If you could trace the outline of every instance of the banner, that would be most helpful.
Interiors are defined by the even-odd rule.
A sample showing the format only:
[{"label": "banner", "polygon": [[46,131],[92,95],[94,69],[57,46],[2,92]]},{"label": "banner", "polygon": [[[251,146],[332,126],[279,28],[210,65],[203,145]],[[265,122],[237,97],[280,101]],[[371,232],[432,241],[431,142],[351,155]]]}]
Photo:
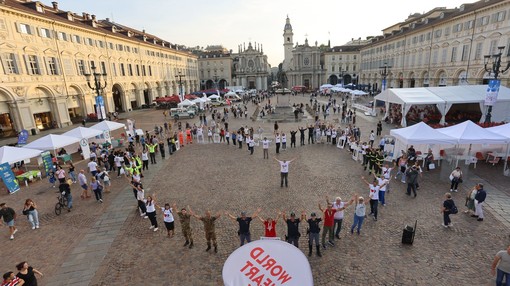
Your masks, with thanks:
[{"label": "banner", "polygon": [[228,286],[240,286],[253,285],[292,286],[296,285],[303,286],[309,286],[313,285],[313,278],[310,265],[306,257],[301,250],[286,242],[275,240],[257,240],[243,246],[234,251],[227,259],[223,267],[222,274],[224,284]]},{"label": "banner", "polygon": [[4,183],[10,194],[14,193],[20,189],[19,185],[9,164],[7,162],[0,165],[0,177]]},{"label": "banner", "polygon": [[44,169],[47,176],[50,172],[54,172],[55,171],[51,156],[49,151],[44,151],[46,152],[42,152],[41,155],[43,162]]},{"label": "banner", "polygon": [[19,133],[18,138],[18,145],[23,145],[27,144],[29,134],[27,130],[24,129]]},{"label": "banner", "polygon": [[385,91],[386,89],[386,79],[383,79],[382,82],[382,91]]},{"label": "banner", "polygon": [[80,143],[80,147],[82,151],[82,155],[85,160],[89,159],[90,157],[90,147],[87,138],[82,138],[79,143]]},{"label": "banner", "polygon": [[500,80],[494,79],[490,79],[489,82],[485,99],[485,105],[488,106],[492,106],[496,103],[498,95],[501,82]]},{"label": "banner", "polygon": [[106,142],[110,143],[111,145],[111,141],[110,132],[109,130],[104,130],[103,133],[103,135],[102,135]]},{"label": "banner", "polygon": [[129,119],[127,121],[127,129],[129,133],[130,134],[134,136],[135,135],[134,128],[135,120]]},{"label": "banner", "polygon": [[95,101],[96,99],[96,112],[98,120],[101,121],[106,119],[106,114],[105,109],[103,96],[99,95],[100,96],[96,96]]}]

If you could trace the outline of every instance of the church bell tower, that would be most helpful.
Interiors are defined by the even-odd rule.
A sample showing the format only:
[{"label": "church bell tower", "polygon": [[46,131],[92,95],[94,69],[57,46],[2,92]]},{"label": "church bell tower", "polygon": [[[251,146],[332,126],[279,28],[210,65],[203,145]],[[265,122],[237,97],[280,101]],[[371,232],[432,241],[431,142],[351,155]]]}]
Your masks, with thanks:
[{"label": "church bell tower", "polygon": [[283,34],[284,42],[283,44],[284,48],[284,58],[283,65],[282,69],[285,71],[288,71],[290,67],[289,66],[292,58],[293,40],[293,35],[292,26],[291,26],[289,17],[287,16]]}]

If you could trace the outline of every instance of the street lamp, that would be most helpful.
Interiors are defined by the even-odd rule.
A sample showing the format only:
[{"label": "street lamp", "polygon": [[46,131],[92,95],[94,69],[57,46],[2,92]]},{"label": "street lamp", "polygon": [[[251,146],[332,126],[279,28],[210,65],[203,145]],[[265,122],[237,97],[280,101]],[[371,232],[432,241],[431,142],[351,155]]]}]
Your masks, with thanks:
[{"label": "street lamp", "polygon": [[489,55],[484,55],[484,70],[490,74],[494,72],[494,79],[490,80],[489,81],[487,92],[485,100],[485,105],[489,107],[485,119],[485,123],[491,123],[491,118],[492,107],[497,100],[498,92],[499,92],[500,80],[498,80],[498,75],[501,73],[505,73],[510,67],[510,62],[508,62],[505,68],[501,70],[501,59],[505,46],[498,47],[499,52],[497,54]]},{"label": "street lamp", "polygon": [[176,80],[178,80],[179,84],[179,98],[180,98],[182,102],[183,100],[182,95],[183,97],[182,82],[182,78],[186,76],[184,74],[183,76],[179,70],[178,75],[175,75]]},{"label": "street lamp", "polygon": [[[96,104],[96,108],[97,120],[101,121],[106,119],[106,113],[104,103],[104,99],[102,95],[101,96],[101,92],[107,85],[106,78],[107,74],[105,73],[102,74],[96,71],[96,67],[93,63],[91,67],[92,74],[84,74],[85,78],[86,76],[87,83],[90,89],[96,92],[96,96],[95,98]],[[103,79],[104,77],[104,85],[100,85]],[[91,80],[93,80],[93,84],[91,84]]]},{"label": "street lamp", "polygon": [[387,63],[384,63],[384,66],[380,67],[380,74],[383,78],[382,83],[382,87],[381,91],[384,91],[386,88],[386,80],[388,73],[389,75],[389,70],[391,67],[392,66],[388,66]]}]

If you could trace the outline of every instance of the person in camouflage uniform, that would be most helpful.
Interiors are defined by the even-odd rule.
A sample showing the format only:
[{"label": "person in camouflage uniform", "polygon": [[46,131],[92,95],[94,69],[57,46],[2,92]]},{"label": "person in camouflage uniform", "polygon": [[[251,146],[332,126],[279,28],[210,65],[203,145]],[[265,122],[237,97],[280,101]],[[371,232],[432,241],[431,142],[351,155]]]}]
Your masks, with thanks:
[{"label": "person in camouflage uniform", "polygon": [[[182,208],[181,210],[177,212],[180,222],[182,230],[183,235],[186,240],[184,246],[183,244],[184,247],[188,245],[190,250],[193,246],[193,241],[192,232],[190,224],[191,216],[192,215],[187,212],[186,208]],[[177,209],[176,205],[174,204],[172,208]]]},{"label": "person in camouflage uniform", "polygon": [[217,244],[215,230],[215,222],[221,215],[222,214],[218,212],[216,216],[212,216],[210,211],[206,211],[205,216],[201,217],[192,212],[191,208],[189,207],[188,207],[191,215],[202,221],[204,225],[205,235],[207,242],[207,247],[206,251],[209,251],[211,248],[211,240],[214,247],[214,252],[217,253]]}]

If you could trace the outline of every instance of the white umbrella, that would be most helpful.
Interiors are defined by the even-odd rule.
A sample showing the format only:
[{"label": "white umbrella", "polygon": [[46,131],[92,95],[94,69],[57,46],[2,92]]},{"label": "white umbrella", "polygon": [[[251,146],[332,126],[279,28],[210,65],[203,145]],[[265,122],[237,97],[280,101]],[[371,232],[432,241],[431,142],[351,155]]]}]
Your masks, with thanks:
[{"label": "white umbrella", "polygon": [[14,147],[8,146],[4,146],[0,148],[0,163],[6,163],[13,164],[17,162],[36,157],[40,156],[41,152],[43,151],[34,149],[26,148]]}]

